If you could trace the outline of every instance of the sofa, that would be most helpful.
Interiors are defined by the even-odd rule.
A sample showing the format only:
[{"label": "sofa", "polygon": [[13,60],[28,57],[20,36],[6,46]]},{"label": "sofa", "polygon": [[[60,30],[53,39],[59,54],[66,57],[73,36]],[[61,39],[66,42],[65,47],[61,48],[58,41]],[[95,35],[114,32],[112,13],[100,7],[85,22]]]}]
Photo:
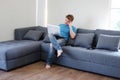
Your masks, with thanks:
[{"label": "sofa", "polygon": [[[62,45],[62,38],[56,36],[58,40],[58,41],[61,41],[60,43],[62,45],[63,53],[57,60],[56,59],[54,63],[59,65],[66,66],[74,69],[83,70],[83,71],[93,72],[93,73],[98,73],[98,74],[106,75],[106,76],[112,76],[112,77],[120,78],[120,53],[118,48],[120,47],[118,45],[115,45],[111,43],[108,46],[104,45],[104,44],[107,44],[109,41],[114,41],[115,42],[115,44],[118,42],[118,37],[120,36],[120,31],[112,31],[112,30],[103,30],[104,29],[88,30],[88,29],[80,29],[80,28],[77,29],[77,34],[78,36],[81,36],[77,39],[77,36],[76,39],[69,39],[67,43]],[[4,42],[0,42],[0,69],[7,71],[38,61],[46,61],[46,59],[48,55],[50,41],[48,38],[48,35],[47,35],[47,28],[39,26],[27,27],[27,28],[18,28],[18,29],[15,29],[14,34],[15,35],[15,40],[12,40],[12,41],[4,41]],[[39,40],[36,41],[35,40],[30,40],[30,39],[24,39],[25,34],[27,34],[28,31],[32,30],[43,32],[42,38]],[[104,42],[104,44],[100,42],[101,40]],[[106,34],[108,38],[108,40],[105,38],[106,37]],[[112,36],[112,38],[107,35],[111,35]],[[102,40],[102,37],[104,37],[105,39]],[[103,48],[101,48],[101,43]],[[111,45],[113,45],[113,47],[111,48]],[[105,36],[102,36],[102,35],[105,35]],[[101,40],[99,41],[99,39],[101,39]],[[115,40],[112,40],[112,39],[115,39]],[[92,41],[92,42],[89,42],[89,41]],[[80,35],[81,33],[82,35]],[[107,40],[107,42],[105,42]],[[78,45],[80,43],[80,45]],[[98,45],[98,43],[100,44]],[[116,48],[116,46],[118,47]],[[84,37],[87,36],[87,37]],[[101,37],[101,38],[98,38]],[[80,40],[83,39],[83,40]],[[56,54],[56,51],[55,51]]]},{"label": "sofa", "polygon": [[[40,60],[40,46],[42,42],[42,40],[36,41],[31,40],[23,39],[24,35],[30,30],[37,30],[38,26],[36,26],[32,27],[34,26],[30,27],[17,29],[14,30],[14,40],[7,41],[1,42],[0,43],[0,69],[7,71],[9,71],[16,68],[21,67],[21,66],[29,64]],[[42,31],[41,30],[45,32],[47,32],[47,29],[43,27],[39,28],[38,30]],[[42,37],[44,37],[43,35]]]}]

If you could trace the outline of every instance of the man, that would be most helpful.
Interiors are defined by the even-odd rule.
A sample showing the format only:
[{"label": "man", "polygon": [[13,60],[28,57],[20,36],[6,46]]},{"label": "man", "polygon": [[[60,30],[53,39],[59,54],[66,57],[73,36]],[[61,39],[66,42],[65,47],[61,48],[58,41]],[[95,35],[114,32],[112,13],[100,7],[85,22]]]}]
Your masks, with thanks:
[{"label": "man", "polygon": [[[60,57],[63,52],[63,51],[59,43],[56,39],[55,35],[65,38],[63,39],[66,41],[71,37],[73,39],[74,39],[76,35],[76,31],[77,29],[73,26],[72,25],[73,19],[74,21],[74,16],[70,14],[69,13],[66,17],[65,22],[64,24],[61,24],[53,30],[52,31],[49,29],[49,25],[48,28],[48,35],[51,42],[50,44],[50,48],[48,56],[46,65],[46,69],[49,69],[50,68],[52,63],[53,63],[55,57],[57,56],[57,58]],[[57,49],[57,55],[55,55],[55,50],[54,52],[53,47],[56,51]]]}]

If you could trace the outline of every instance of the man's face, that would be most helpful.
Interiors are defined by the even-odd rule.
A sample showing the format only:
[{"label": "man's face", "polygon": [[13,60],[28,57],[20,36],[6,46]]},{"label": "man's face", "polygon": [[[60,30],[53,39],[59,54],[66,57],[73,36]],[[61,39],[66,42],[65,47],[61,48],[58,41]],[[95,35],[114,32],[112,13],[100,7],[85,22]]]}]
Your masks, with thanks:
[{"label": "man's face", "polygon": [[68,25],[72,22],[70,20],[66,18],[65,20],[65,24]]}]

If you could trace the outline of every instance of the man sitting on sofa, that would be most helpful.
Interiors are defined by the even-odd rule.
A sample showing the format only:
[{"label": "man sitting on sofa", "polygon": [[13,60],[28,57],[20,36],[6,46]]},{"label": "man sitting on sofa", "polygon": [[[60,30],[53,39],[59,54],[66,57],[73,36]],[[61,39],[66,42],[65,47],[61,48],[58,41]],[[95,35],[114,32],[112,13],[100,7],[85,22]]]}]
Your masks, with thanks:
[{"label": "man sitting on sofa", "polygon": [[[64,24],[60,24],[58,27],[54,27],[54,29],[50,30],[49,27],[51,26],[48,26],[48,35],[51,43],[50,44],[50,48],[48,56],[46,63],[46,69],[49,69],[50,68],[52,63],[53,63],[54,59],[56,56],[59,57],[60,57],[63,51],[55,36],[56,35],[64,38],[65,42],[66,41],[71,37],[73,40],[75,38],[77,29],[73,26],[72,27],[72,23],[74,19],[73,15],[70,14],[66,16],[65,23]],[[52,49],[54,48],[56,51],[57,49],[57,55],[54,53]]]}]

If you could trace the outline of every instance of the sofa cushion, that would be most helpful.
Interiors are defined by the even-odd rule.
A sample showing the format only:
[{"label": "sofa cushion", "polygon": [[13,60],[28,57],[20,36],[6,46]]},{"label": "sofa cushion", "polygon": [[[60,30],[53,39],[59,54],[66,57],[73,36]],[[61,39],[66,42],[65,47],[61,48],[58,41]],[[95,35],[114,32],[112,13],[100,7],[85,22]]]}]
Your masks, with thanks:
[{"label": "sofa cushion", "polygon": [[43,32],[42,31],[30,30],[25,34],[24,39],[25,40],[32,40],[36,41],[40,40],[41,36],[42,38]]},{"label": "sofa cushion", "polygon": [[108,50],[94,49],[90,55],[91,57],[91,62],[104,65],[115,67],[118,67],[119,69],[120,65],[120,51],[117,52]]},{"label": "sofa cushion", "polygon": [[100,34],[112,35],[116,36],[120,36],[120,31],[109,30],[97,29],[96,29],[95,33],[94,46],[95,47],[96,47],[98,39]]},{"label": "sofa cushion", "polygon": [[76,37],[74,42],[74,46],[78,46],[87,48],[91,48],[94,36],[94,33],[78,33]]},{"label": "sofa cushion", "polygon": [[90,59],[90,54],[88,53],[92,50],[86,48],[80,47],[66,46],[61,47],[63,48],[63,52],[62,56],[64,57],[68,57],[74,60],[88,61],[89,63]]},{"label": "sofa cushion", "polygon": [[30,26],[32,27],[19,28],[15,29],[14,32],[14,36],[15,40],[23,40],[25,34],[30,30],[36,30],[37,26]]},{"label": "sofa cushion", "polygon": [[0,60],[9,60],[17,58],[28,55],[34,52],[40,51],[40,47],[41,41],[32,41],[28,40],[14,41],[15,40],[11,41],[0,42]]},{"label": "sofa cushion", "polygon": [[63,48],[63,53],[61,57],[68,58],[66,57],[73,59],[74,60],[78,60],[88,62],[99,64],[104,65],[116,67],[118,67],[119,69],[120,65],[120,51],[118,52],[107,50],[93,49],[88,49],[80,47],[65,46]]},{"label": "sofa cushion", "polygon": [[119,49],[120,37],[118,36],[114,36],[108,35],[100,34],[100,36],[99,36],[96,48],[99,49],[106,49],[116,51],[120,50]]},{"label": "sofa cushion", "polygon": [[[77,30],[77,34],[80,33],[94,33],[95,31],[96,30],[84,29],[78,28]],[[74,40],[76,39],[73,39],[69,38],[67,45],[75,46],[74,45]]]}]

